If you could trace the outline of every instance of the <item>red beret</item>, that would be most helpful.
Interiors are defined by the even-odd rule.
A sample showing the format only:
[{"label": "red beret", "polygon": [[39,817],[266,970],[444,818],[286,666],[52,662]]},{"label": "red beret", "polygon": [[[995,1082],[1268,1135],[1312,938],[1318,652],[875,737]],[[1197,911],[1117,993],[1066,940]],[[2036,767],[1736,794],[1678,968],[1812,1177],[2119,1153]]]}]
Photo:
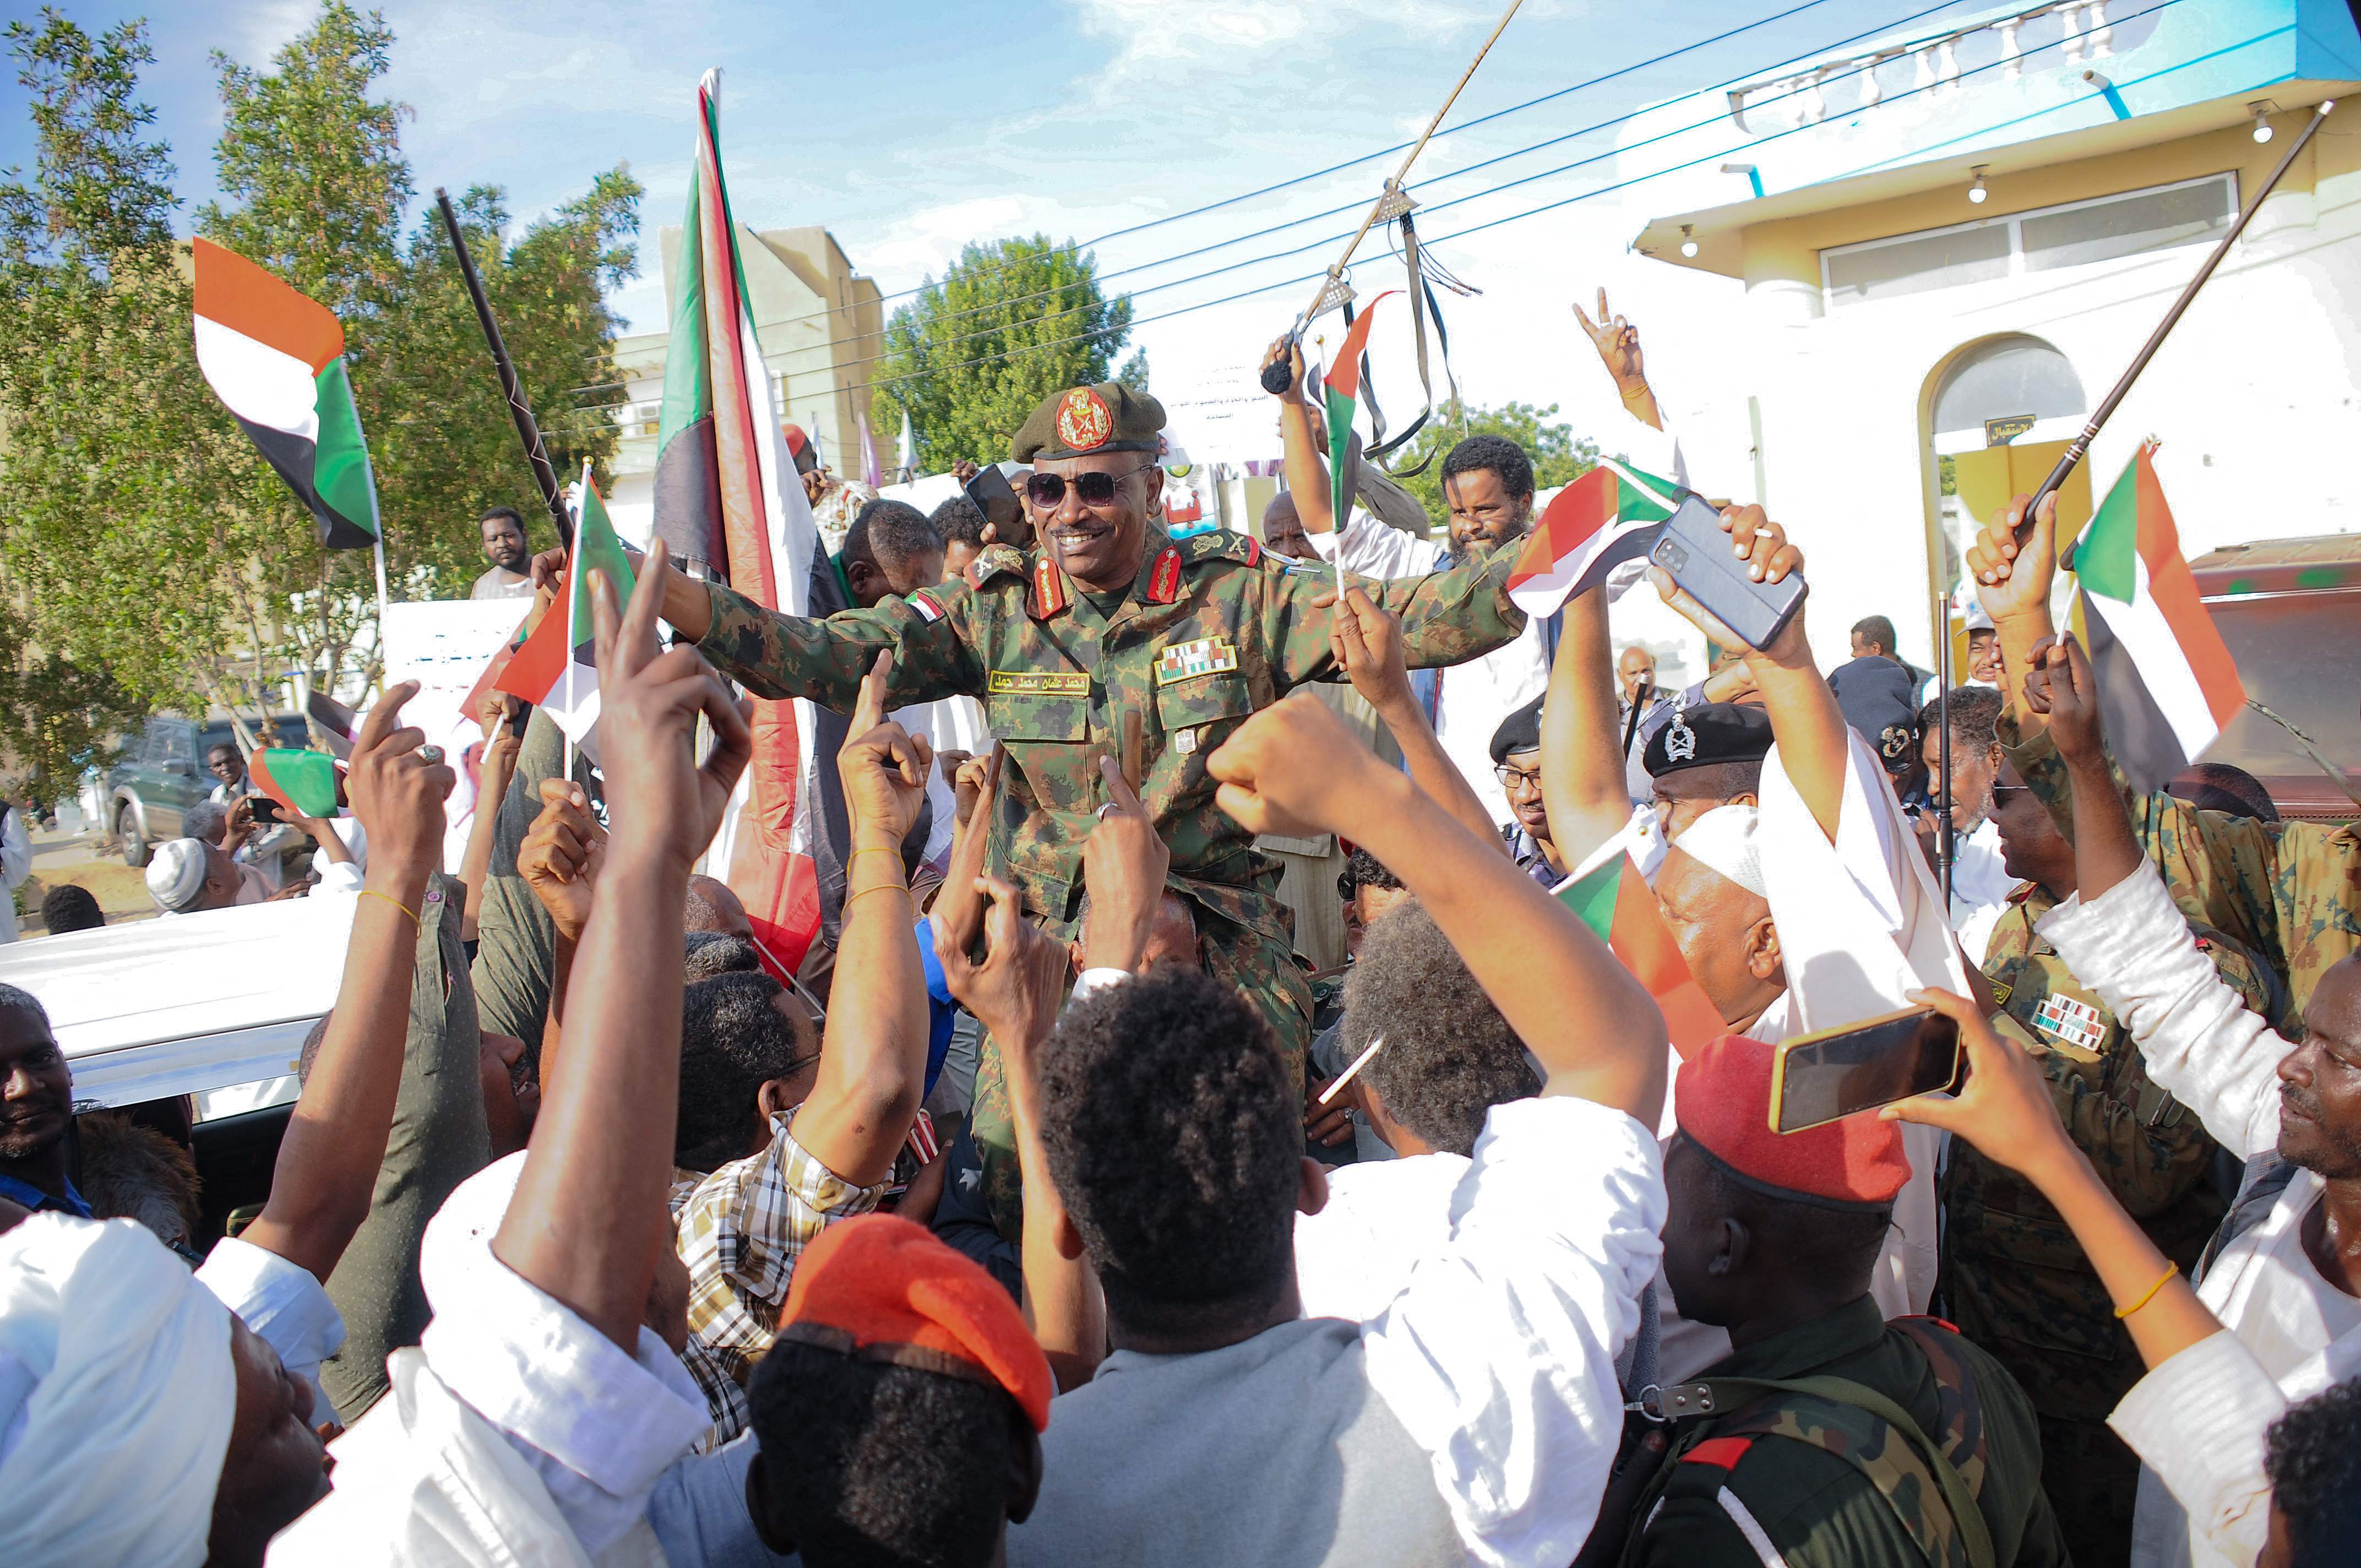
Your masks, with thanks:
[{"label": "red beret", "polygon": [[1773,1196],[1836,1207],[1875,1207],[1890,1203],[1911,1175],[1898,1127],[1869,1111],[1802,1131],[1782,1134],[1772,1131],[1769,1106],[1776,1049],[1772,1046],[1740,1035],[1725,1035],[1682,1061],[1675,1084],[1675,1116],[1680,1130],[1715,1163],[1741,1184]]},{"label": "red beret", "polygon": [[794,1274],[778,1338],[815,1345],[861,1359],[903,1365],[998,1387],[1015,1398],[1037,1431],[1046,1429],[1054,1387],[1047,1362],[1006,1291],[977,1265],[908,1220],[872,1213],[829,1227],[803,1252]]}]

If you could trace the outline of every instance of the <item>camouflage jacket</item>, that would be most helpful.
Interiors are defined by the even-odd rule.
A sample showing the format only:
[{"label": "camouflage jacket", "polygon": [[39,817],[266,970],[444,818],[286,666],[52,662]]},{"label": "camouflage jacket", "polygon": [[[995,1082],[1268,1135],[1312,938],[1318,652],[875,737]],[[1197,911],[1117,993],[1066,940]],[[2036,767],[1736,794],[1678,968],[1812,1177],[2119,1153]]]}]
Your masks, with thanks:
[{"label": "camouflage jacket", "polygon": [[[1656,1568],[1756,1568],[1774,1559],[1795,1568],[1965,1568],[1967,1554],[1942,1494],[1914,1447],[1867,1410],[1808,1395],[1779,1393],[1679,1423],[1672,1456],[1639,1502],[1624,1562]],[[1872,1299],[1864,1298],[1735,1352],[1697,1378],[1776,1381],[1834,1377],[1861,1386],[1899,1406],[1942,1453],[1973,1495],[2001,1568],[2043,1568],[2069,1562],[2054,1514],[2041,1487],[2037,1422],[2023,1392],[2002,1366],[1976,1346],[1923,1319],[1888,1325]],[[1744,1519],[1768,1544],[1749,1540]]]},{"label": "camouflage jacket", "polygon": [[[1126,715],[1141,720],[1143,798],[1170,851],[1172,884],[1218,916],[1286,938],[1274,863],[1251,850],[1251,835],[1217,807],[1205,761],[1246,718],[1302,684],[1340,679],[1328,642],[1329,613],[1311,602],[1334,586],[1333,574],[1317,568],[1269,569],[1256,540],[1218,530],[1175,542],[1151,524],[1136,581],[1119,598],[1086,594],[1045,554],[994,545],[976,561],[970,579],[816,620],[771,614],[724,587],[708,585],[713,623],[698,645],[717,665],[763,698],[803,697],[847,712],[878,650],[894,649],[889,707],[965,695],[983,700],[992,734],[1008,749],[990,850],[993,863],[1021,887],[1028,910],[1055,923],[1071,921],[1080,896],[1081,852],[1104,796],[1097,758],[1120,753]],[[1510,543],[1435,575],[1361,585],[1401,620],[1407,662],[1415,668],[1461,663],[1509,643],[1524,626],[1505,588],[1518,549]]]},{"label": "camouflage jacket", "polygon": [[[2015,890],[1987,948],[1983,970],[2002,995],[2003,1012],[2043,1070],[2063,1124],[2119,1201],[2184,1272],[2191,1269],[2225,1209],[2223,1196],[2212,1179],[2218,1148],[2195,1114],[2154,1083],[2134,1042],[2097,993],[2076,979],[2035,926],[2059,902],[2036,883]],[[1941,1289],[1949,1318],[2015,1372],[2043,1416],[2071,1421],[2103,1421],[2144,1370],[2106,1291],[2065,1223],[2028,1182],[1955,1139],[1943,1179],[1946,1248]],[[2272,1017],[2279,998],[2273,975],[2249,951],[2208,927],[2195,931],[2223,977],[2255,1011]]]},{"label": "camouflage jacket", "polygon": [[[2294,1033],[2313,986],[2327,968],[2361,947],[2361,835],[2353,825],[2294,821],[2268,823],[2197,808],[2162,791],[2136,799],[2126,790],[2126,803],[2141,849],[2158,867],[2169,892],[2192,923],[2208,925],[2241,942],[2284,977],[2293,998],[2284,1026]],[[2013,721],[2004,717],[2000,737],[2023,777],[2070,839],[2072,817],[2070,784],[2062,761],[2046,730],[2019,745]]]}]

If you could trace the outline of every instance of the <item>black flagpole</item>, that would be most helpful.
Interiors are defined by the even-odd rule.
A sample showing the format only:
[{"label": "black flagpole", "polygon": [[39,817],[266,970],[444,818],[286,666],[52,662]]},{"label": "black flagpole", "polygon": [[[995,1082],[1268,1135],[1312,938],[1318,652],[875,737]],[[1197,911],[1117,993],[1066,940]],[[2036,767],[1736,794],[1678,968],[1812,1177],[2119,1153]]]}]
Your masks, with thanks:
[{"label": "black flagpole", "polygon": [[444,187],[435,188],[436,202],[486,339],[522,444],[562,545],[570,551],[573,543],[573,521],[533,412],[522,393],[519,380],[465,240],[458,215]]},{"label": "black flagpole", "polygon": [[[2020,545],[2029,537],[2039,504],[2060,488],[2087,452],[2097,434],[2260,207],[2335,106],[2333,99],[2319,103],[2315,114],[2188,284],[2121,378],[2035,493],[2015,534]],[[2059,564],[2071,567],[2070,555]]]}]

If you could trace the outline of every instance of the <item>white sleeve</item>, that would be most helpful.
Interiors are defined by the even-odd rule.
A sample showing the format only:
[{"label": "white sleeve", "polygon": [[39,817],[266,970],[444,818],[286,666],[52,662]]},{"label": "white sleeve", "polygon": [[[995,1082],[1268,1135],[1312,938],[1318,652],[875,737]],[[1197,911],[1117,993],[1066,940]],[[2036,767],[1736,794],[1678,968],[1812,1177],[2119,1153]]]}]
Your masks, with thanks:
[{"label": "white sleeve", "polygon": [[357,895],[364,884],[365,873],[357,863],[346,861],[331,861],[318,868],[320,880],[313,889],[313,895],[325,894]]},{"label": "white sleeve", "polygon": [[1639,1299],[1658,1270],[1666,1203],[1659,1144],[1652,1132],[1625,1113],[1577,1098],[1553,1096],[1495,1106],[1453,1200],[1451,1240],[1416,1267],[1405,1290],[1363,1332],[1369,1383],[1430,1458],[1433,1476],[1471,1559],[1479,1564],[1564,1568],[1588,1537],[1619,1444],[1624,1420],[1614,1360],[1639,1326]]},{"label": "white sleeve", "polygon": [[269,1250],[235,1238],[225,1238],[215,1245],[195,1273],[195,1279],[245,1322],[247,1327],[271,1346],[290,1373],[312,1385],[318,1420],[327,1420],[334,1413],[319,1383],[319,1365],[342,1347],[346,1331],[340,1314],[319,1280],[307,1270]]},{"label": "white sleeve", "polygon": [[2265,1468],[2266,1432],[2288,1407],[2284,1392],[2235,1335],[2225,1329],[2185,1348],[2153,1369],[2130,1390],[2107,1422],[2163,1483],[2188,1518],[2191,1530],[2230,1563],[2255,1563],[2268,1533],[2270,1486]]},{"label": "white sleeve", "polygon": [[22,822],[22,809],[12,806],[6,810],[5,825],[0,825],[0,878],[10,890],[19,886],[27,880],[31,868],[32,851]]},{"label": "white sleeve", "polygon": [[2209,1134],[2244,1158],[2276,1146],[2281,1125],[2277,1066],[2287,1053],[2287,1044],[2222,981],[2213,961],[2198,948],[2185,918],[2167,893],[2154,864],[2144,861],[2137,872],[2092,900],[2071,896],[2038,922],[2036,929],[2051,941],[2077,978],[2093,989],[2131,1033],[2154,1081],[2199,1113]]},{"label": "white sleeve", "polygon": [[1070,994],[1070,1003],[1082,1001],[1094,993],[1132,979],[1130,971],[1112,967],[1087,968],[1078,976]]},{"label": "white sleeve", "polygon": [[1345,571],[1366,577],[1386,579],[1424,576],[1435,570],[1437,547],[1432,541],[1417,539],[1356,507],[1352,520],[1342,532],[1306,532],[1311,544],[1323,561],[1340,564]]}]

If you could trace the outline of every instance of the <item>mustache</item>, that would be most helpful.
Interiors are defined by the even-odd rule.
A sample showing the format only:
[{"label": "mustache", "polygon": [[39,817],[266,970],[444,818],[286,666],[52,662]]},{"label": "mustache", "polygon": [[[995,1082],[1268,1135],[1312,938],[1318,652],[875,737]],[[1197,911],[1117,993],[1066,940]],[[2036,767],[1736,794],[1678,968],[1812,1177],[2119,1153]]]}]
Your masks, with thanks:
[{"label": "mustache", "polygon": [[2305,1118],[2316,1121],[2321,1119],[2322,1105],[2316,1095],[2311,1091],[2294,1084],[2282,1084],[2280,1091],[2283,1110],[2291,1109]]}]

